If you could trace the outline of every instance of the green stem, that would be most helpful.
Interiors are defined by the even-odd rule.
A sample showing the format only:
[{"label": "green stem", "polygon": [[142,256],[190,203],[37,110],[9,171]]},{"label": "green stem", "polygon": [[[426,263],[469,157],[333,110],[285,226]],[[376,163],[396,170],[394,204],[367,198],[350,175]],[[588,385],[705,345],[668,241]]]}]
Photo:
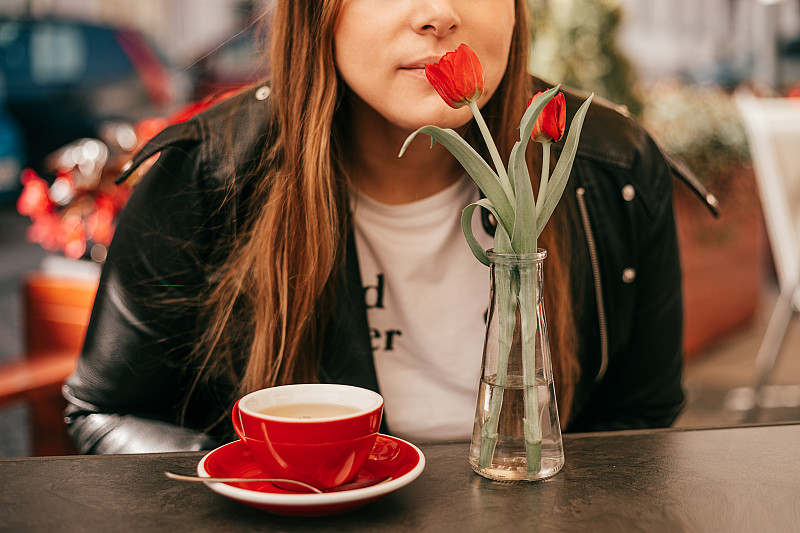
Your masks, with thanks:
[{"label": "green stem", "polygon": [[538,217],[543,207],[548,188],[549,180],[550,152],[551,144],[548,140],[542,143],[543,151],[542,169],[538,195],[535,202],[535,216]]},{"label": "green stem", "polygon": [[491,157],[494,163],[498,175],[500,179],[500,183],[506,193],[511,205],[515,205],[515,197],[513,188],[507,174],[505,167],[489,130],[475,101],[471,101],[468,105],[473,114],[486,143]]},{"label": "green stem", "polygon": [[536,309],[538,298],[538,289],[536,272],[537,268],[533,266],[520,268],[520,288],[519,292],[522,329],[523,378],[524,386],[523,390],[525,407],[524,422],[527,469],[529,475],[537,473],[541,470],[541,453],[542,431],[539,413],[538,390],[536,386],[536,346],[537,316]]},{"label": "green stem", "polygon": [[494,299],[499,322],[498,341],[498,357],[496,374],[490,402],[489,413],[481,432],[481,447],[479,461],[479,468],[485,468],[491,465],[498,438],[498,428],[503,395],[507,381],[508,360],[514,335],[517,285],[514,272],[504,265],[500,266],[494,265],[493,270],[495,295]]}]

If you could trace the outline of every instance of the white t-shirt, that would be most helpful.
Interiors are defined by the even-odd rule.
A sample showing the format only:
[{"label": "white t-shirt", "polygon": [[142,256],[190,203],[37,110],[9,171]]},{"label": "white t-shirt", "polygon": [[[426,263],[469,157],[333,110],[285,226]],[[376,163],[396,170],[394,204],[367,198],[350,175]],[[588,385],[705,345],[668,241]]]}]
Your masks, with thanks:
[{"label": "white t-shirt", "polygon": [[[384,417],[393,434],[411,440],[437,440],[470,439],[473,426],[489,297],[489,270],[473,256],[462,233],[460,219],[462,209],[479,198],[477,187],[465,176],[450,187],[425,199],[402,205],[384,205],[354,191],[352,195],[353,222],[378,382],[385,401]],[[472,230],[484,248],[492,247],[494,241],[481,227],[480,217],[475,213]]]}]

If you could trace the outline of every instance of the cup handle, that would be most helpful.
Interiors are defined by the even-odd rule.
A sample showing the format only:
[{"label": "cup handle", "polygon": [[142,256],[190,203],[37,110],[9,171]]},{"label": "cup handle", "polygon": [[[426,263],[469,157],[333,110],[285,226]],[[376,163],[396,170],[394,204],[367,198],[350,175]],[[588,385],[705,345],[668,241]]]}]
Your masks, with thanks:
[{"label": "cup handle", "polygon": [[233,405],[232,414],[232,420],[234,429],[236,433],[243,442],[246,438],[244,433],[243,426],[241,418],[241,413],[239,407],[239,400]]}]

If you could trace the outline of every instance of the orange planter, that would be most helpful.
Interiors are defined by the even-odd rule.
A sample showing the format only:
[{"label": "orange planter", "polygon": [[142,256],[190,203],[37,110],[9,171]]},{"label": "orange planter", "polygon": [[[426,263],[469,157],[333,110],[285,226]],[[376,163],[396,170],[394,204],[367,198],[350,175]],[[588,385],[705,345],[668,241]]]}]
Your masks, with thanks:
[{"label": "orange planter", "polygon": [[681,190],[676,190],[675,201],[678,235],[680,242],[684,300],[684,352],[686,357],[691,358],[726,335],[745,325],[753,319],[760,303],[763,271],[768,251],[766,244],[765,231],[752,169],[743,167],[730,181],[732,189],[724,191],[719,218],[713,218],[695,199]]},{"label": "orange planter", "polygon": [[98,284],[96,280],[55,276],[42,273],[30,274],[24,281],[23,288],[24,336],[27,352],[21,360],[0,367],[0,405],[22,400],[30,405],[30,428],[34,456],[76,454],[76,448],[67,434],[63,414],[66,403],[61,394],[61,385],[74,369],[82,347]]},{"label": "orange planter", "polygon": [[29,357],[35,357],[38,353],[56,350],[72,351],[77,353],[81,351],[98,284],[96,280],[66,277],[59,277],[49,274],[35,273],[28,276],[25,281],[23,299],[24,305],[26,349]]}]

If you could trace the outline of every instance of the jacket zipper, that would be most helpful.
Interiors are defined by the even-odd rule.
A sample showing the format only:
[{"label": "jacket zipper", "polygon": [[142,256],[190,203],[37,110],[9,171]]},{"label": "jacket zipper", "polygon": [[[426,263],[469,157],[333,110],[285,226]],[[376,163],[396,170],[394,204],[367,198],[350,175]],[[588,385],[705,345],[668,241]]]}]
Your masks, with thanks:
[{"label": "jacket zipper", "polygon": [[589,215],[584,196],[585,192],[585,188],[579,187],[576,192],[577,200],[584,229],[589,252],[595,287],[596,299],[601,345],[601,365],[595,378],[595,382],[599,382],[603,377],[606,371],[608,364],[608,340],[606,316],[604,307],[599,262],[597,255],[597,250],[591,227],[589,221]]}]

